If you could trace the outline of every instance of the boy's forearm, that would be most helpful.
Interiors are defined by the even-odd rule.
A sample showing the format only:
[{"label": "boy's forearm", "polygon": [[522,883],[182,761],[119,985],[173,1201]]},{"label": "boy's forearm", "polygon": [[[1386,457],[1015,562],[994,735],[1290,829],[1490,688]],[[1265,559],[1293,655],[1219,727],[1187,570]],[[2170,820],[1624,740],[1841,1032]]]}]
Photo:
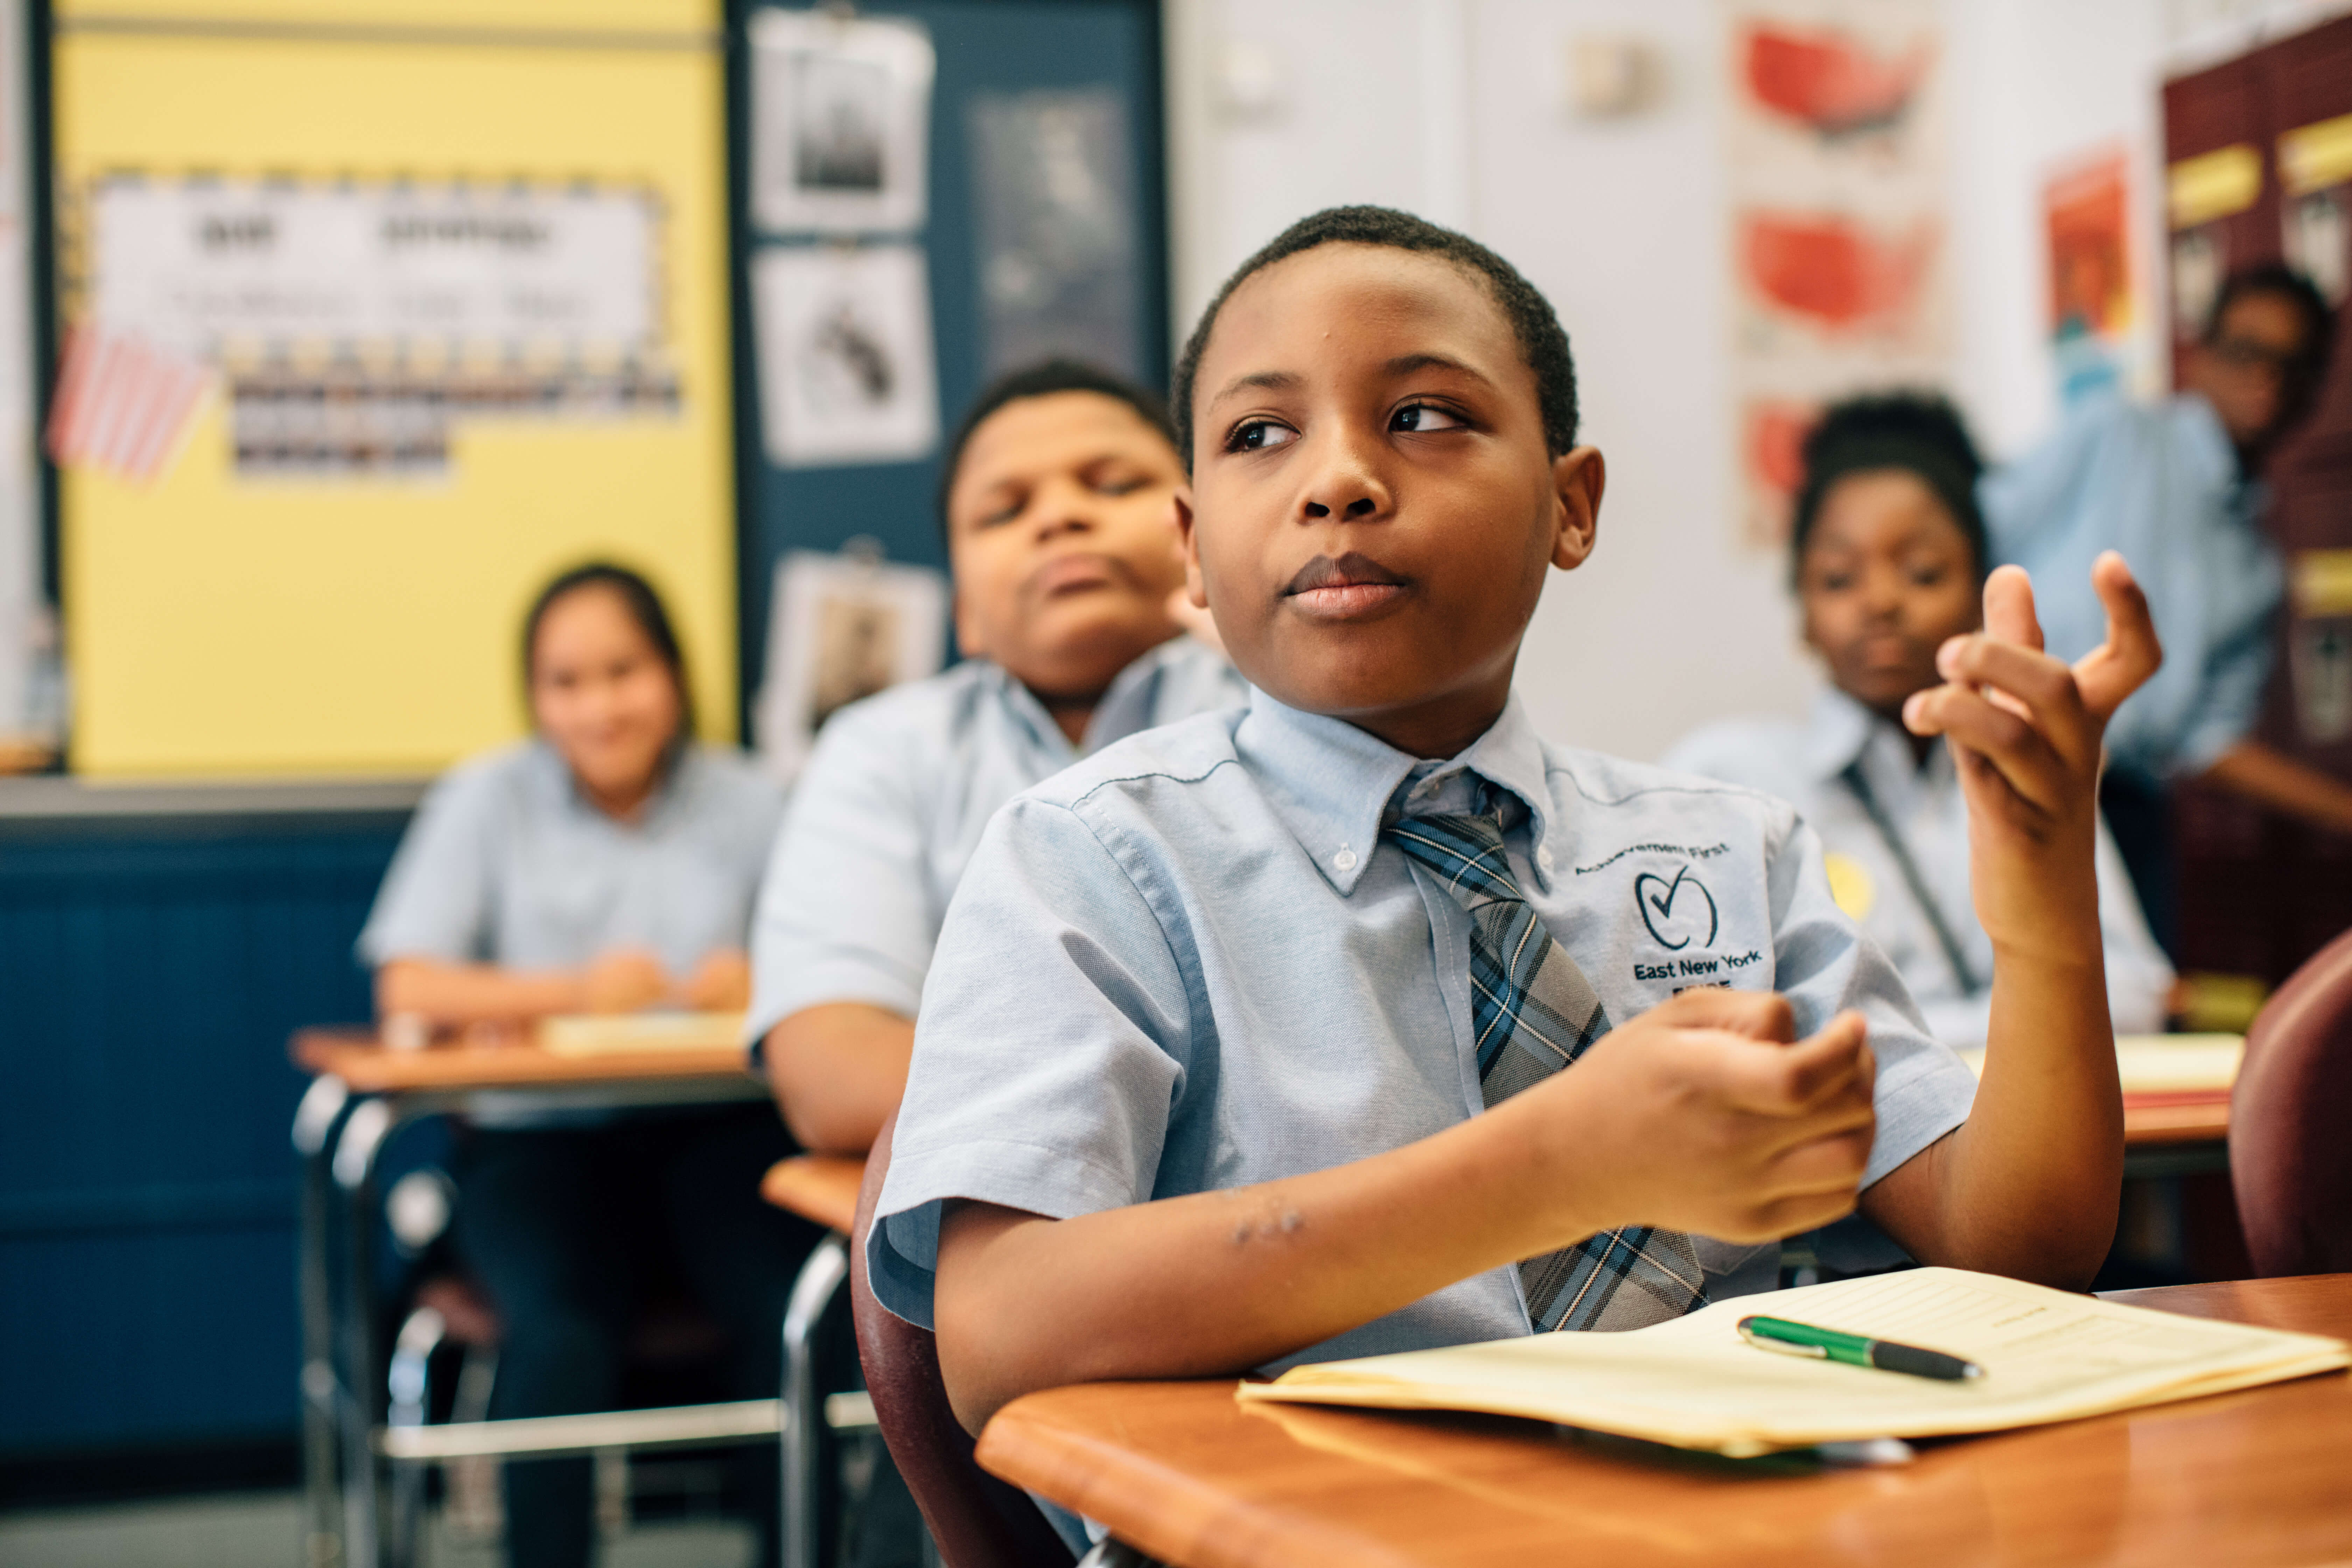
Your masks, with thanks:
[{"label": "boy's forearm", "polygon": [[2030,956],[2003,955],[1997,961],[1984,1068],[1973,1110],[1962,1127],[1865,1194],[1864,1208],[1923,1261],[1998,1273],[2064,1288],[2081,1288],[2094,1276],[2113,1241],[2124,1153],[2121,1100],[2103,969],[2098,961],[2054,963]]},{"label": "boy's forearm", "polygon": [[1283,1181],[1134,1205],[1057,1222],[1000,1209],[969,1208],[951,1215],[943,1227],[935,1298],[942,1370],[959,1418],[974,1433],[1000,1405],[1025,1392],[1082,1381],[1236,1374],[1358,1326],[1471,1275],[1564,1245],[1575,1237],[1541,1234],[1528,1220],[1527,1146],[1510,1106],[1384,1154]]},{"label": "boy's forearm", "polygon": [[813,1152],[865,1154],[903,1096],[914,1038],[914,1022],[890,1010],[862,1003],[835,1003],[803,1009],[782,1019],[767,1036],[762,1048],[772,1090],[783,1119],[798,1143]]},{"label": "boy's forearm", "polygon": [[411,1014],[438,1024],[455,1025],[523,1020],[578,1010],[583,1006],[583,977],[570,972],[523,972],[486,964],[461,964],[425,959],[397,959],[384,964],[377,973],[375,989],[379,1017]]}]

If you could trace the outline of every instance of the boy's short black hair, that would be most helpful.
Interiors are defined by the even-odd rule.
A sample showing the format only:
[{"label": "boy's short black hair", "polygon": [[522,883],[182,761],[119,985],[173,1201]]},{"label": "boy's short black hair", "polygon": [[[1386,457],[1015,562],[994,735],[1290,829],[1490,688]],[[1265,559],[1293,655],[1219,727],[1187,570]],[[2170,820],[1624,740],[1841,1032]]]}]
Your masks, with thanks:
[{"label": "boy's short black hair", "polygon": [[1022,399],[1073,392],[1093,393],[1122,402],[1173,447],[1178,444],[1166,405],[1158,394],[1115,372],[1072,358],[1054,357],[1007,372],[983,388],[968,409],[954,433],[940,477],[936,505],[944,535],[949,530],[949,501],[962,457],[979,426],[1007,405]]},{"label": "boy's short black hair", "polygon": [[1839,480],[1860,472],[1893,469],[1910,473],[1925,483],[1951,516],[1968,543],[1979,580],[1990,571],[1989,540],[1975,489],[1985,466],[1959,415],[1947,398],[1932,393],[1902,391],[1853,397],[1830,406],[1807,436],[1802,449],[1804,474],[1794,502],[1790,537],[1791,579],[1801,573],[1803,555],[1826,497]]},{"label": "boy's short black hair", "polygon": [[2326,366],[2333,345],[2335,311],[2309,276],[2279,260],[2269,260],[2231,271],[2220,287],[2206,322],[2202,340],[2210,344],[2218,341],[2225,313],[2242,299],[2267,294],[2286,300],[2303,314],[2306,331],[2305,347],[2294,372],[2306,382],[2315,381]]},{"label": "boy's short black hair", "polygon": [[1436,255],[1482,280],[1512,328],[1525,361],[1535,374],[1548,450],[1556,457],[1573,448],[1579,420],[1577,384],[1569,339],[1549,302],[1507,260],[1469,237],[1401,211],[1370,205],[1328,208],[1297,221],[1242,264],[1218,291],[1188,340],[1175,369],[1171,394],[1177,450],[1188,474],[1192,467],[1192,401],[1199,364],[1216,320],[1236,289],[1255,273],[1287,258],[1326,244],[1360,244]]}]

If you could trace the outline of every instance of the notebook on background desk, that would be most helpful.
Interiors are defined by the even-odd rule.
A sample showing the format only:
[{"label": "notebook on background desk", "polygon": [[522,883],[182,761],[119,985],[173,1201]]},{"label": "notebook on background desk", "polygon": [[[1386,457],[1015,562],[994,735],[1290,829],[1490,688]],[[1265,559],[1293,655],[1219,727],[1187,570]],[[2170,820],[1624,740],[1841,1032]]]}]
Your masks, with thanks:
[{"label": "notebook on background desk", "polygon": [[650,1012],[634,1014],[557,1016],[541,1020],[537,1028],[538,1044],[553,1055],[576,1058],[674,1050],[685,1053],[742,1048],[745,1015],[740,1012]]},{"label": "notebook on background desk", "polygon": [[[1740,1458],[1824,1443],[1977,1433],[2042,1425],[2276,1382],[2352,1365],[2352,1346],[2334,1339],[2178,1316],[1962,1270],[1930,1268],[1727,1300],[1674,1321],[1623,1333],[1556,1333],[1294,1368],[1271,1384],[1240,1385],[1240,1399],[1480,1412],[1532,1418]],[[1980,1363],[1983,1377],[1954,1384],[1761,1351],[1739,1337],[1737,1321],[1759,1310],[1805,1323],[1944,1351]]]}]

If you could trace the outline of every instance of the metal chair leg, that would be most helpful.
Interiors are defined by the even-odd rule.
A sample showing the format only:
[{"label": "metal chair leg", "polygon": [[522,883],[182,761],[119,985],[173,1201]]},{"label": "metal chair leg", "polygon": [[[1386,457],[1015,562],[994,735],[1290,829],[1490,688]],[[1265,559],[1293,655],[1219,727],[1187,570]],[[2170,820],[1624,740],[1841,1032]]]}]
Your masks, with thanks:
[{"label": "metal chair leg", "polygon": [[825,1312],[848,1277],[849,1258],[843,1237],[830,1234],[811,1252],[794,1282],[782,1322],[782,1514],[779,1524],[784,1568],[818,1568],[822,1548],[818,1516],[819,1466],[824,1449],[823,1417],[814,1363],[814,1339]]},{"label": "metal chair leg", "polygon": [[290,1134],[301,1165],[299,1295],[302,1341],[300,1380],[306,1547],[304,1558],[310,1568],[338,1568],[344,1553],[337,1481],[339,1391],[335,1370],[332,1267],[329,1252],[333,1187],[328,1166],[334,1133],[351,1100],[347,1086],[331,1074],[312,1081],[300,1100]]},{"label": "metal chair leg", "polygon": [[[411,1312],[398,1333],[387,1379],[387,1426],[423,1426],[430,1416],[430,1359],[446,1336],[446,1323],[440,1311],[426,1306]],[[385,1536],[385,1561],[394,1568],[409,1568],[419,1560],[425,1520],[428,1466],[396,1462],[392,1468],[391,1504]]]},{"label": "metal chair leg", "polygon": [[377,1157],[398,1123],[391,1105],[382,1099],[366,1099],[351,1110],[335,1142],[329,1169],[341,1195],[345,1284],[341,1338],[342,1396],[338,1401],[342,1451],[343,1561],[348,1568],[379,1568],[385,1499],[373,1436],[381,1410],[375,1356],[373,1253],[374,1171]]}]

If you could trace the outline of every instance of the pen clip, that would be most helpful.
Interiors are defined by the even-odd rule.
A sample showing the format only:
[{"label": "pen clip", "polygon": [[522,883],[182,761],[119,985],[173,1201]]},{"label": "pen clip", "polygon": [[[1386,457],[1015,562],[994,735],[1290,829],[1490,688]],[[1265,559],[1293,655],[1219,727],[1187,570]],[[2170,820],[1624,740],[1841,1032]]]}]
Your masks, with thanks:
[{"label": "pen clip", "polygon": [[1821,1345],[1802,1344],[1770,1338],[1758,1333],[1742,1321],[1736,1331],[1751,1346],[1784,1354],[1817,1359],[1828,1359],[1828,1350]]}]

